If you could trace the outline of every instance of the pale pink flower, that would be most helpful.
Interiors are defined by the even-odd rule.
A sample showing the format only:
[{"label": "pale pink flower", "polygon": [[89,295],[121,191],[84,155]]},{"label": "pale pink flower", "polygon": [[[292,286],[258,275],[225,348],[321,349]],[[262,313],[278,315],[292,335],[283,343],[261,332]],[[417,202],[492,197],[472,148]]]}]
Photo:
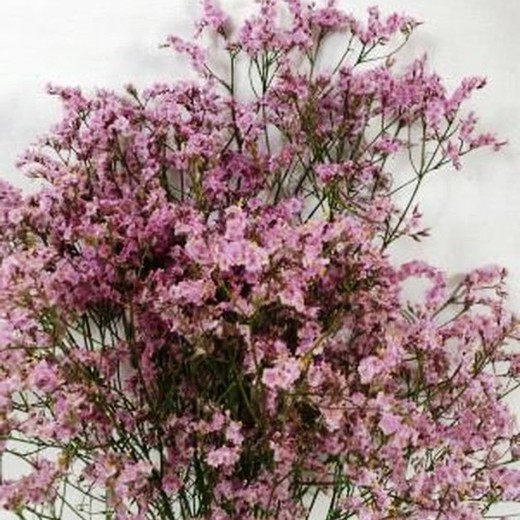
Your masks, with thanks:
[{"label": "pale pink flower", "polygon": [[215,468],[224,467],[230,467],[234,465],[238,460],[239,454],[238,450],[234,447],[220,447],[209,452],[206,458],[207,463],[211,466]]},{"label": "pale pink flower", "polygon": [[269,388],[273,390],[280,389],[285,390],[289,390],[299,377],[301,372],[300,364],[297,359],[293,358],[286,359],[288,360],[278,362],[274,367],[270,368],[264,369],[262,377],[262,382]]}]

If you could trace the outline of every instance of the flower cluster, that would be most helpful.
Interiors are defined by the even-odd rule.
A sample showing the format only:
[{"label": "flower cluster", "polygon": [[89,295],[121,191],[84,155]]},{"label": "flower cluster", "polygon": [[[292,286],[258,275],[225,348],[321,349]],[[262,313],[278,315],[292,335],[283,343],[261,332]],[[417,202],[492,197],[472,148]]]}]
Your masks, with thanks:
[{"label": "flower cluster", "polygon": [[[427,236],[414,201],[425,176],[445,166],[461,167],[462,156],[478,148],[502,146],[491,133],[478,134],[475,115],[464,113],[463,103],[485,80],[467,78],[451,93],[422,58],[404,67],[393,59],[418,24],[407,15],[385,16],[372,7],[365,23],[339,10],[333,0],[320,8],[298,0],[261,0],[257,12],[237,29],[217,5],[207,0],[193,43],[170,37],[167,45],[188,56],[200,77],[195,81],[155,85],[141,93],[129,85],[124,95],[102,90],[88,97],[78,89],[49,87],[64,104],[64,119],[23,156],[19,167],[42,183],[38,193],[23,195],[2,182],[0,192],[0,454],[24,464],[21,478],[4,473],[0,486],[0,504],[19,513],[31,512],[42,518],[103,513],[117,519],[287,519],[318,517],[317,498],[324,495],[327,519],[480,519],[495,501],[520,499],[520,473],[512,464],[520,455],[519,431],[504,399],[520,382],[520,356],[510,347],[518,335],[515,320],[505,306],[504,270],[491,266],[471,272],[454,287],[436,267],[414,260],[398,266],[389,254],[395,240]],[[212,69],[212,54],[222,52],[228,61],[227,76]],[[426,278],[427,290],[410,301],[405,287]],[[410,178],[392,176],[392,166],[408,161]],[[221,47],[204,48],[201,42],[210,30]],[[406,205],[396,203],[397,192],[409,194]],[[339,40],[346,46],[336,57]]]}]

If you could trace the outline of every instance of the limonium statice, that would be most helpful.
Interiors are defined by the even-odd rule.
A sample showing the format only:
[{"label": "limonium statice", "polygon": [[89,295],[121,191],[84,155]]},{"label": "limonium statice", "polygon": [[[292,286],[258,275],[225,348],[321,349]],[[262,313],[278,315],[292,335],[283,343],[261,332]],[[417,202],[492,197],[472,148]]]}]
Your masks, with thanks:
[{"label": "limonium statice", "polygon": [[[153,85],[142,91],[129,84],[123,93],[100,89],[89,96],[77,88],[50,86],[48,91],[63,103],[63,118],[20,158],[20,170],[39,181],[37,192],[25,195],[3,181],[0,188],[0,455],[24,469],[17,476],[2,472],[0,504],[23,518],[87,518],[98,513],[114,519],[350,519],[481,520],[496,501],[520,501],[519,430],[505,399],[519,384],[518,323],[506,305],[505,270],[494,265],[476,269],[452,285],[446,273],[421,260],[395,261],[393,244],[428,237],[415,199],[425,178],[440,170],[461,169],[465,155],[481,148],[499,149],[503,143],[492,134],[480,131],[476,114],[466,111],[463,104],[486,83],[482,77],[465,78],[451,91],[423,57],[406,64],[398,53],[420,24],[403,14],[384,15],[374,6],[363,20],[341,10],[333,0],[317,6],[301,0],[259,0],[255,12],[238,26],[213,0],[204,0],[193,41],[170,36],[164,44],[192,64],[197,79]],[[408,296],[410,283],[426,289]]]}]

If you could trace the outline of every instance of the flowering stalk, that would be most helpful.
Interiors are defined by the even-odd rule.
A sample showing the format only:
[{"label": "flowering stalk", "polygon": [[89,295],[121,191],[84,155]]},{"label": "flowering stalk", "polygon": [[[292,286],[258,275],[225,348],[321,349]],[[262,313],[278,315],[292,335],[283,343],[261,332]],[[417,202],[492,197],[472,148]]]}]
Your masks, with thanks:
[{"label": "flowering stalk", "polygon": [[[49,87],[64,104],[64,119],[21,159],[20,168],[42,182],[38,193],[24,196],[3,182],[0,186],[0,454],[25,465],[22,477],[2,475],[0,503],[22,517],[86,519],[98,514],[117,519],[310,519],[481,519],[497,500],[520,500],[520,472],[511,465],[519,456],[519,431],[504,398],[519,385],[520,358],[510,346],[518,336],[515,319],[505,307],[504,269],[488,267],[472,271],[454,288],[440,270],[416,259],[397,266],[389,254],[394,241],[427,237],[415,199],[426,176],[446,166],[460,168],[463,155],[482,147],[501,148],[494,135],[476,132],[476,116],[463,112],[463,104],[484,79],[468,77],[451,93],[422,58],[402,67],[394,58],[419,23],[396,13],[385,18],[373,7],[364,23],[339,10],[332,0],[321,8],[295,0],[261,0],[258,11],[236,31],[219,7],[206,0],[194,43],[170,37],[165,45],[189,56],[199,80],[155,85],[142,92],[130,85],[124,95],[102,90],[89,98],[78,89]],[[200,43],[209,31],[216,37],[229,65],[226,76],[212,67],[212,53]],[[405,285],[426,277],[429,287],[412,302],[405,297]],[[405,159],[410,178],[394,175]],[[326,497],[327,511],[316,508],[318,497]],[[398,205],[395,195],[408,192],[407,203]],[[344,49],[329,62],[340,40]]]}]

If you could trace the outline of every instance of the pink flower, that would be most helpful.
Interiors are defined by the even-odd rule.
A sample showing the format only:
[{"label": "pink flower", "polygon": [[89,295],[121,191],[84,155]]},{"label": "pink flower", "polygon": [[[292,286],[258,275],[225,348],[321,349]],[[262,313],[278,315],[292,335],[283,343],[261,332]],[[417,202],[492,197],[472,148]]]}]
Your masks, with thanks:
[{"label": "pink flower", "polygon": [[239,454],[238,450],[234,446],[233,448],[227,447],[220,447],[209,452],[206,458],[207,463],[211,466],[215,468],[225,467],[231,467],[237,462],[239,458]]},{"label": "pink flower", "polygon": [[273,390],[280,389],[285,390],[289,390],[293,384],[297,381],[300,375],[301,371],[300,365],[297,359],[293,358],[286,359],[288,360],[278,362],[274,367],[270,368],[264,369],[262,377],[262,382],[269,388]]},{"label": "pink flower", "polygon": [[228,426],[226,430],[226,440],[236,446],[240,446],[244,439],[243,435],[241,432],[241,424],[235,421],[231,421]]},{"label": "pink flower", "polygon": [[327,429],[331,432],[337,431],[342,425],[343,421],[344,411],[339,407],[323,407],[322,410],[322,414],[325,420],[327,427]]},{"label": "pink flower", "polygon": [[370,383],[384,370],[384,366],[382,362],[378,357],[374,356],[367,356],[360,361],[358,368],[358,372],[361,378],[361,383],[366,384]]},{"label": "pink flower", "polygon": [[243,266],[247,272],[256,273],[260,271],[268,264],[269,260],[268,254],[263,248],[248,240],[240,240],[238,241],[224,241],[220,243],[216,252],[217,260],[221,269],[226,271],[235,266]]},{"label": "pink flower", "polygon": [[307,308],[305,304],[305,296],[304,292],[297,281],[293,279],[278,293],[278,295],[282,304],[292,307],[298,311],[303,313],[307,311]]},{"label": "pink flower", "polygon": [[385,435],[390,435],[398,431],[402,428],[402,424],[400,418],[396,415],[390,412],[383,412],[381,418],[379,422],[379,426]]},{"label": "pink flower", "polygon": [[340,165],[336,164],[321,164],[316,167],[316,173],[319,179],[324,183],[328,183],[336,178],[340,173]]},{"label": "pink flower", "polygon": [[235,206],[232,206],[226,210],[226,231],[223,237],[231,242],[241,240],[245,237],[245,233],[247,224],[247,217],[241,209]]},{"label": "pink flower", "polygon": [[56,371],[56,367],[49,365],[46,361],[42,360],[33,367],[30,378],[30,384],[35,386],[36,388],[45,392],[52,392],[58,387],[58,379]]},{"label": "pink flower", "polygon": [[206,74],[206,68],[207,54],[203,48],[196,44],[186,41],[179,37],[173,35],[168,37],[166,45],[178,53],[187,55],[190,59],[193,69],[202,74]]},{"label": "pink flower", "polygon": [[223,34],[226,26],[228,22],[228,16],[217,5],[213,0],[203,0],[204,16],[199,25],[201,31],[205,26],[209,26],[213,31]]},{"label": "pink flower", "polygon": [[215,288],[212,282],[207,280],[184,280],[170,288],[170,293],[173,298],[181,303],[188,303],[200,305],[203,301],[211,296],[214,292]]}]

